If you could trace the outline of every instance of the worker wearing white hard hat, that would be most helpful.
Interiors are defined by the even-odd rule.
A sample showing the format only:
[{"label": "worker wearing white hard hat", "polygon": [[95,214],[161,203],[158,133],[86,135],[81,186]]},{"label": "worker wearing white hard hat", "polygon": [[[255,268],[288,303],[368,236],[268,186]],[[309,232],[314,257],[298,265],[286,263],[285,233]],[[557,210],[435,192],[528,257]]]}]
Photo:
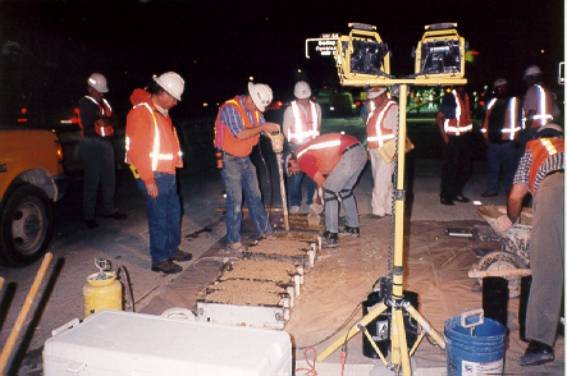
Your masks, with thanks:
[{"label": "worker wearing white hard hat", "polygon": [[175,262],[190,261],[193,255],[179,249],[181,237],[181,209],[176,180],[176,170],[183,167],[183,156],[177,133],[169,113],[180,101],[185,88],[185,80],[177,72],[167,72],[160,75],[154,75],[148,87],[149,97],[133,106],[127,117],[125,145],[126,151],[126,160],[146,201],[146,213],[148,218],[151,262],[151,270],[167,274],[178,273],[183,269]]},{"label": "worker wearing white hard hat", "polygon": [[214,143],[217,150],[218,163],[225,188],[226,196],[226,207],[225,222],[227,231],[226,242],[229,250],[239,252],[245,249],[242,243],[240,234],[242,222],[242,199],[245,198],[256,232],[256,240],[272,234],[272,229],[263,206],[255,167],[249,157],[253,149],[258,143],[261,132],[277,133],[281,130],[278,124],[267,122],[263,114],[267,109],[273,98],[272,90],[267,84],[249,82],[247,95],[238,95],[222,104],[219,109],[215,122],[215,138]]},{"label": "worker wearing white hard hat", "polygon": [[[321,108],[319,104],[311,99],[312,93],[310,85],[305,81],[298,81],[294,86],[294,99],[284,111],[283,122],[283,131],[288,143],[289,148],[291,152],[295,151],[302,145],[316,137],[320,134],[321,118]],[[298,213],[301,207],[303,196],[301,187],[305,179],[307,192],[306,204],[311,207],[315,191],[315,183],[307,176],[303,172],[288,175],[288,185],[290,213]]]},{"label": "worker wearing white hard hat", "polygon": [[393,164],[391,160],[385,160],[380,151],[386,143],[391,142],[395,139],[398,126],[398,104],[387,96],[387,88],[382,86],[375,86],[367,89],[366,93],[368,100],[365,104],[365,114],[367,139],[367,143],[371,164],[371,169],[374,182],[371,203],[371,216],[375,218],[381,218],[386,215],[392,215],[393,210],[392,205],[392,199],[393,185],[392,180],[393,168]]},{"label": "worker wearing white hard hat", "polygon": [[87,80],[87,94],[79,100],[79,123],[83,137],[79,145],[79,154],[82,162],[84,175],[83,182],[83,218],[88,228],[96,228],[98,224],[95,219],[95,215],[99,185],[101,189],[103,217],[117,219],[125,219],[125,215],[118,212],[114,205],[115,183],[115,175],[114,148],[111,140],[114,133],[114,116],[112,108],[108,100],[103,96],[109,91],[107,79],[103,74],[96,72],[90,75]]},{"label": "worker wearing white hard hat", "polygon": [[524,127],[527,129],[539,127],[551,122],[558,117],[560,111],[557,105],[555,96],[543,82],[543,73],[538,66],[532,65],[525,70],[523,78],[526,84],[527,88],[523,101],[523,108],[524,118],[523,116]]},{"label": "worker wearing white hard hat", "polygon": [[486,189],[480,196],[489,197],[498,196],[500,189],[500,177],[502,177],[503,194],[507,194],[511,187],[519,156],[517,143],[521,135],[521,106],[519,97],[509,96],[507,79],[499,78],[493,82],[495,96],[488,101],[481,129],[481,133],[487,145],[487,170]]}]

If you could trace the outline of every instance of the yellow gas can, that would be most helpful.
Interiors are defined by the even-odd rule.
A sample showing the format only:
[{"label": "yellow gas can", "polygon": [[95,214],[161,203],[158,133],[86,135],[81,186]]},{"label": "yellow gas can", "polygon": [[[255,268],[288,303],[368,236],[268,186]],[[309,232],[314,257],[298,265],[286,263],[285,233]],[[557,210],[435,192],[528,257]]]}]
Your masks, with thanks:
[{"label": "yellow gas can", "polygon": [[122,285],[118,280],[115,272],[100,272],[92,274],[87,277],[85,285],[83,287],[84,309],[84,316],[86,317],[96,312],[107,310],[123,310],[122,299]]}]

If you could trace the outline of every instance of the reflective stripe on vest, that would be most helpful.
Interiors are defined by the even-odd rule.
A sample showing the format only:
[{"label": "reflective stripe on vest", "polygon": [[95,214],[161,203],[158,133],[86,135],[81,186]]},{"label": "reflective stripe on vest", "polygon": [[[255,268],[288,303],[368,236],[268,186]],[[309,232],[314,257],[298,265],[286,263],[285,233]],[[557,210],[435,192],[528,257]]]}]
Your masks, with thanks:
[{"label": "reflective stripe on vest", "polygon": [[532,115],[528,118],[524,117],[522,120],[524,124],[523,125],[524,128],[526,120],[540,120],[542,121],[540,125],[545,125],[550,121],[554,119],[553,115],[547,112],[548,110],[548,105],[551,105],[547,101],[547,97],[548,93],[546,91],[542,86],[538,84],[534,84],[535,89],[536,87],[538,100],[537,103],[537,109],[536,113]]},{"label": "reflective stripe on vest", "polygon": [[455,119],[445,119],[444,124],[444,129],[445,133],[450,134],[448,133],[454,134],[458,136],[462,133],[470,132],[473,128],[473,124],[469,124],[462,126],[457,125],[457,126],[450,125],[450,120],[456,120],[459,125],[461,121],[462,110],[461,105],[459,98],[454,90],[450,92],[454,96],[456,105],[455,110]]},{"label": "reflective stripe on vest", "polygon": [[90,96],[86,96],[84,97],[95,103],[99,108],[99,115],[105,117],[111,117],[112,115],[112,108],[109,103],[105,98],[102,98],[102,104],[99,102],[94,98]]},{"label": "reflective stripe on vest", "polygon": [[517,133],[521,131],[522,127],[518,125],[518,121],[517,117],[518,111],[518,99],[515,97],[509,99],[507,110],[507,122],[501,130],[504,139],[512,141],[515,139]]},{"label": "reflective stripe on vest", "polygon": [[[160,134],[157,119],[154,111],[149,104],[143,102],[133,107],[136,108],[140,106],[145,107],[149,112],[152,117],[154,126],[154,133],[153,137],[152,150],[149,154],[151,161],[151,167],[152,171],[156,171],[160,160],[165,160],[170,161],[174,159],[173,153],[160,153]],[[130,140],[127,141],[128,147],[127,151],[130,146]]]},{"label": "reflective stripe on vest", "polygon": [[319,131],[317,129],[318,123],[317,110],[314,102],[309,101],[309,110],[311,117],[311,129],[307,129],[309,125],[306,118],[303,115],[296,100],[291,102],[292,111],[294,118],[294,124],[288,132],[288,141],[292,143],[300,145],[309,140],[319,135]]},{"label": "reflective stripe on vest", "polygon": [[[367,137],[368,143],[374,142],[378,143],[379,147],[383,146],[384,142],[395,138],[394,134],[382,134],[383,125],[383,121],[386,114],[391,107],[396,104],[395,102],[390,100],[386,104],[381,110],[378,114],[375,123],[370,125],[372,131],[370,136]],[[376,108],[375,103],[371,102],[374,106],[368,118],[368,122],[372,121]]]},{"label": "reflective stripe on vest", "polygon": [[339,146],[342,142],[339,140],[329,140],[331,141],[326,141],[310,145],[303,149],[299,151],[297,155],[297,159],[299,159],[302,155],[311,150],[319,150],[327,148]]}]

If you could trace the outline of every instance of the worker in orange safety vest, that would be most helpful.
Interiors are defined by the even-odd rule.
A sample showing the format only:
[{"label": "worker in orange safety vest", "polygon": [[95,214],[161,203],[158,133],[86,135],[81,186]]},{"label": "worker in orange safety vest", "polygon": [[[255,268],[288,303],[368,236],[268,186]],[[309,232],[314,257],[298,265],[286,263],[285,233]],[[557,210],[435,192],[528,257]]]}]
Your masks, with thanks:
[{"label": "worker in orange safety vest", "polygon": [[278,124],[267,122],[263,115],[273,98],[272,88],[265,84],[248,82],[248,94],[234,97],[220,106],[215,122],[215,133],[214,144],[218,151],[222,177],[226,194],[226,205],[225,222],[227,231],[226,240],[228,250],[242,252],[246,248],[241,241],[242,207],[243,195],[249,210],[256,232],[254,242],[272,234],[272,228],[263,205],[257,177],[256,169],[249,157],[258,142],[262,132],[277,133],[281,130]]},{"label": "worker in orange safety vest", "polygon": [[83,136],[79,145],[79,153],[83,166],[84,177],[83,182],[83,216],[86,226],[90,229],[98,226],[95,217],[98,190],[101,186],[103,210],[103,217],[120,220],[126,218],[125,214],[119,212],[114,205],[115,183],[115,154],[111,139],[114,133],[113,122],[113,112],[109,102],[103,96],[109,91],[106,77],[99,73],[92,73],[87,80],[87,94],[79,100],[79,123]]},{"label": "worker in orange safety vest", "polygon": [[387,91],[386,87],[375,86],[370,88],[367,92],[367,96],[368,100],[365,104],[368,114],[366,121],[367,144],[372,168],[372,174],[374,182],[371,204],[371,216],[375,218],[380,218],[386,215],[392,215],[393,184],[392,179],[393,169],[393,165],[392,161],[387,161],[382,158],[378,152],[379,148],[383,147],[386,142],[390,140],[395,140],[399,120],[398,115],[399,110],[396,102],[388,97]]},{"label": "worker in orange safety vest", "polygon": [[141,101],[130,110],[127,119],[125,144],[126,152],[126,160],[135,177],[139,190],[144,194],[149,227],[151,263],[151,270],[168,274],[181,272],[182,268],[176,262],[191,261],[192,255],[179,249],[181,225],[181,210],[176,181],[176,169],[183,167],[182,153],[176,131],[170,116],[169,112],[181,99],[185,86],[183,78],[175,72],[168,72],[155,76],[148,87],[149,99]]},{"label": "worker in orange safety vest", "polygon": [[528,251],[532,276],[526,312],[525,338],[530,342],[520,361],[521,366],[530,366],[544,364],[554,360],[554,348],[561,311],[564,280],[565,245],[564,240],[564,203],[565,199],[564,184],[564,143],[562,127],[552,122],[547,122],[543,127],[532,121],[532,125],[535,135],[527,143],[524,155],[520,160],[512,188],[508,196],[507,213],[496,220],[496,229],[505,234],[519,220],[525,196],[531,194],[533,201],[533,217]]}]

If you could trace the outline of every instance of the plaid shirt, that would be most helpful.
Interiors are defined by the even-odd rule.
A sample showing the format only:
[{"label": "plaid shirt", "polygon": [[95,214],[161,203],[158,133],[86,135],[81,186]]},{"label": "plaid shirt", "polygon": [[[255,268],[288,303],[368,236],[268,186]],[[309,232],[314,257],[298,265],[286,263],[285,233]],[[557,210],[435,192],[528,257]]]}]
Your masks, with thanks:
[{"label": "plaid shirt", "polygon": [[[564,153],[558,153],[548,157],[536,173],[535,185],[534,186],[536,192],[542,180],[551,172],[564,169]],[[527,149],[521,158],[515,174],[513,183],[516,184],[529,185],[529,176],[530,168],[533,162],[533,158],[532,153]]]},{"label": "plaid shirt", "polygon": [[[239,133],[245,129],[244,123],[238,111],[233,105],[228,105],[223,107],[220,114],[221,119],[223,123],[227,125],[230,130],[235,136]],[[251,124],[254,124],[254,114],[245,109],[244,102],[244,96],[237,96],[237,99],[246,113],[249,119]],[[262,113],[260,116],[260,121],[259,126],[267,122]]]}]

